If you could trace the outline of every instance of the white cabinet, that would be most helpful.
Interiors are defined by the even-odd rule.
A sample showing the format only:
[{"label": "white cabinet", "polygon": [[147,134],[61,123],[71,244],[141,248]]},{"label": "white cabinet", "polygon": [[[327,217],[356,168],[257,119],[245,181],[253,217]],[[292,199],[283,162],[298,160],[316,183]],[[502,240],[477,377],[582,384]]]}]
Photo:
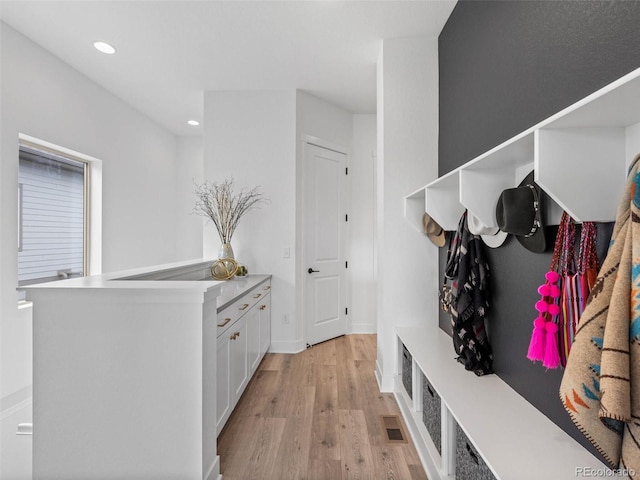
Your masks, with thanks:
[{"label": "white cabinet", "polygon": [[216,430],[218,435],[230,413],[232,408],[231,403],[230,368],[231,361],[230,354],[230,340],[229,335],[220,335],[217,341],[217,388],[216,421]]},{"label": "white cabinet", "polygon": [[217,348],[217,392],[216,425],[217,434],[220,433],[252,376],[270,345],[270,282],[268,278],[256,285],[250,283],[236,295],[226,296],[223,307],[218,312],[217,327],[218,331]]},{"label": "white cabinet", "polygon": [[248,370],[247,339],[247,318],[243,315],[226,333],[229,339],[230,374],[231,405],[235,405],[241,395],[248,382],[248,378],[249,374]]},{"label": "white cabinet", "polygon": [[[495,478],[500,480],[575,479],[577,466],[593,471],[606,470],[601,462],[496,375],[476,376],[453,359],[451,338],[437,327],[416,326],[412,327],[395,327],[397,352],[394,394],[429,478],[433,480],[454,480],[456,476],[456,424],[468,439],[469,447],[464,450],[474,450],[476,465],[485,464]],[[434,411],[440,402],[440,435],[430,433],[424,420],[423,410]],[[403,351],[405,347],[411,355],[409,360],[411,368],[409,383],[413,392],[411,398],[402,380]],[[456,478],[492,478],[488,476],[461,476]],[[433,397],[423,395],[425,388],[431,389]]]},{"label": "white cabinet", "polygon": [[247,352],[249,373],[253,374],[254,373],[261,359],[260,352],[260,339],[259,306],[255,305],[245,316],[247,320]]},{"label": "white cabinet", "polygon": [[268,294],[260,303],[258,308],[259,314],[260,336],[260,354],[261,358],[268,350],[270,345],[271,317],[271,298]]}]

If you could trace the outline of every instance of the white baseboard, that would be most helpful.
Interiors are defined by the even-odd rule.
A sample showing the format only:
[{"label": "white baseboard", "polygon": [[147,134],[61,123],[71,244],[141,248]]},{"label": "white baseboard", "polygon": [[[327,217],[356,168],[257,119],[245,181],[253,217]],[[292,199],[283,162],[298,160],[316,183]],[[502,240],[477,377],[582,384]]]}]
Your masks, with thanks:
[{"label": "white baseboard", "polygon": [[214,462],[213,463],[204,477],[204,480],[220,480],[222,479],[222,475],[220,473],[220,459],[219,455],[217,455]]},{"label": "white baseboard", "polygon": [[373,334],[377,333],[377,329],[375,324],[363,323],[358,323],[356,324],[352,324],[351,329],[351,334]]},{"label": "white baseboard", "polygon": [[276,353],[293,354],[301,352],[305,350],[306,346],[303,340],[297,340],[293,341],[272,341],[268,351],[270,353]]}]

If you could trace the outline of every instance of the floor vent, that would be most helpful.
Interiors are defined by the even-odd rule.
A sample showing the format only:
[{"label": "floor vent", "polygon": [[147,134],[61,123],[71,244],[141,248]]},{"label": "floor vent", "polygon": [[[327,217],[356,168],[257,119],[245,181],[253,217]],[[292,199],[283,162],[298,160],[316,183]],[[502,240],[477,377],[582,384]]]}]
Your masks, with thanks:
[{"label": "floor vent", "polygon": [[399,417],[396,415],[382,415],[381,418],[383,428],[385,435],[385,441],[392,444],[396,443],[402,443],[404,444],[408,442]]}]

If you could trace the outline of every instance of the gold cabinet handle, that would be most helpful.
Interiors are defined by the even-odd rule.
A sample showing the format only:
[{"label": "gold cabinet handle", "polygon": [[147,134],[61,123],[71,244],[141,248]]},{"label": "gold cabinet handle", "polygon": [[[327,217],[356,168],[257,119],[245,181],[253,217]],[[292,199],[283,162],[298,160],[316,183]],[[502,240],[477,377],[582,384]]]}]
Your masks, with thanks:
[{"label": "gold cabinet handle", "polygon": [[239,310],[243,311],[244,310],[248,307],[249,307],[249,304],[243,304],[243,306],[238,308],[240,309]]},{"label": "gold cabinet handle", "polygon": [[225,318],[224,322],[220,324],[218,324],[218,327],[223,327],[228,324],[231,320],[231,318]]},{"label": "gold cabinet handle", "polygon": [[261,297],[263,295],[260,293],[257,294],[252,297],[255,299],[256,299]]},{"label": "gold cabinet handle", "polygon": [[269,286],[266,286],[265,285],[264,290],[268,290],[272,287]]},{"label": "gold cabinet handle", "polygon": [[240,332],[235,332],[235,336],[236,338],[240,336]]},{"label": "gold cabinet handle", "polygon": [[266,305],[262,304],[264,305],[261,305],[259,309],[261,310],[265,310],[266,309]]}]

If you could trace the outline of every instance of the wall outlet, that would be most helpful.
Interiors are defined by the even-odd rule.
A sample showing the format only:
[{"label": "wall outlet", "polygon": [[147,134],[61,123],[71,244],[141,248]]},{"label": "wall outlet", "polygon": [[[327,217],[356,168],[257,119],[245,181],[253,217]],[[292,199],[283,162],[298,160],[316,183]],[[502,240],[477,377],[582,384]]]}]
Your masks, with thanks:
[{"label": "wall outlet", "polygon": [[290,322],[290,314],[286,313],[284,315],[283,313],[282,322],[284,324],[289,324]]}]

